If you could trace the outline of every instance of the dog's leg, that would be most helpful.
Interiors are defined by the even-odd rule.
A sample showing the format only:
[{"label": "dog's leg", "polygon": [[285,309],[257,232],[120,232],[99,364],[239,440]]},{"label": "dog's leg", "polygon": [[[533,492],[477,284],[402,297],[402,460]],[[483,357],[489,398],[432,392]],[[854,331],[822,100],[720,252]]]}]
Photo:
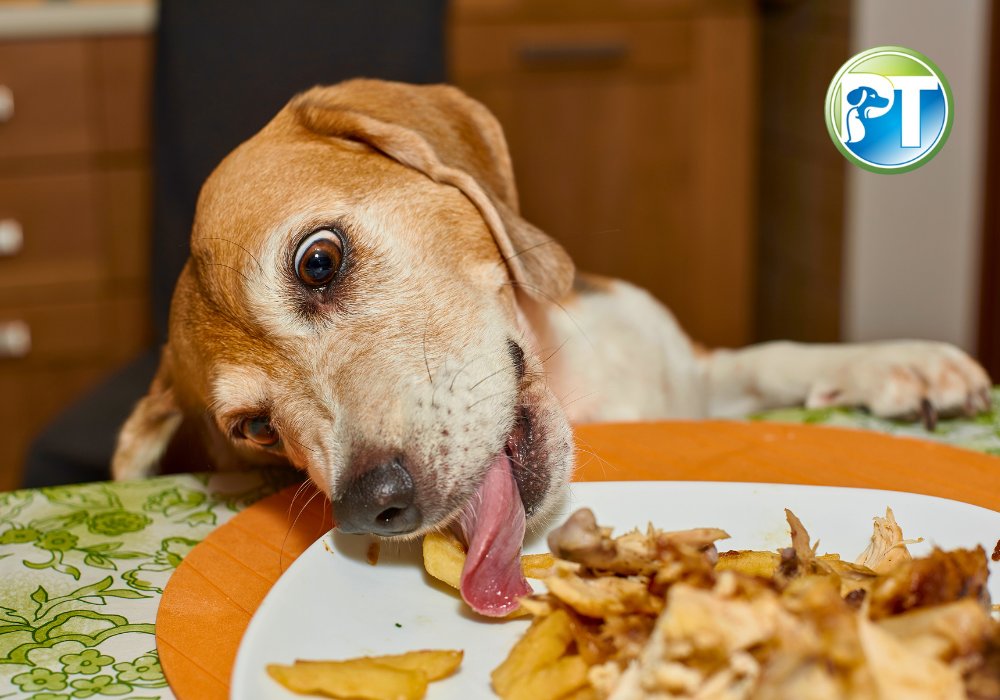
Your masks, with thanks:
[{"label": "dog's leg", "polygon": [[975,413],[989,408],[990,379],[981,366],[957,347],[944,343],[917,341],[892,341],[849,345],[811,345],[788,342],[773,342],[735,350],[715,350],[701,357],[709,391],[709,413],[716,416],[737,416],[764,409],[800,405],[815,408],[833,406],[864,406],[877,416],[913,418],[922,416],[931,425],[937,414]]}]

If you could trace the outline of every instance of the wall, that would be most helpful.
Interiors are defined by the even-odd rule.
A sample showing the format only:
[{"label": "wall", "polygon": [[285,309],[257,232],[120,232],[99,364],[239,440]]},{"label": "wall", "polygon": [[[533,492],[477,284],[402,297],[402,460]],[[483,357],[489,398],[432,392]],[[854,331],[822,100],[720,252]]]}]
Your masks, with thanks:
[{"label": "wall", "polygon": [[954,125],[947,143],[931,162],[914,171],[899,175],[878,175],[847,165],[843,334],[845,340],[868,340],[896,337],[921,337],[950,341],[970,350],[975,348],[982,191],[989,19],[989,0],[854,0],[852,23],[852,52],[886,44],[897,44],[920,51],[936,62],[950,82],[956,105]]}]

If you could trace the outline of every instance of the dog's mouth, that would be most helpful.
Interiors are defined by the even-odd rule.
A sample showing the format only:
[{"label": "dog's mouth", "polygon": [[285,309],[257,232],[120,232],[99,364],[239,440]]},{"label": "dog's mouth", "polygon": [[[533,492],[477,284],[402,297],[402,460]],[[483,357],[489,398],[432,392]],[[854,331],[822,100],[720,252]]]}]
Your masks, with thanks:
[{"label": "dog's mouth", "polygon": [[539,504],[548,486],[548,478],[535,463],[535,425],[529,410],[522,408],[504,447],[492,460],[482,482],[462,511],[458,523],[468,546],[468,552],[461,578],[461,593],[465,601],[480,614],[496,617],[506,615],[518,607],[520,597],[530,594],[532,590],[522,574],[520,555],[525,533],[527,518]]}]

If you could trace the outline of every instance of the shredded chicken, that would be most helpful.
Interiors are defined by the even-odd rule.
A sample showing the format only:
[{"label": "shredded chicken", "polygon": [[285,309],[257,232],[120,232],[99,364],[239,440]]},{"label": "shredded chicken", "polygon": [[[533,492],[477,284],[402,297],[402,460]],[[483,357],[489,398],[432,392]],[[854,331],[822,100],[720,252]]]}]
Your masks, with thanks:
[{"label": "shredded chicken", "polygon": [[913,559],[891,510],[875,520],[870,545],[854,563],[820,553],[799,518],[786,510],[792,545],[778,552],[715,552],[715,542],[728,536],[721,530],[706,528],[682,532],[632,531],[616,538],[587,510],[580,510],[549,537],[550,548],[559,559],[546,583],[549,593],[533,596],[524,606],[537,617],[565,609],[572,619],[573,649],[589,666],[588,680],[595,697],[614,700],[837,700],[1000,698],[1000,626],[989,613],[986,553],[982,550],[933,551],[926,557]]},{"label": "shredded chicken", "polygon": [[635,529],[616,538],[611,537],[612,529],[599,527],[591,509],[584,508],[575,511],[564,524],[549,534],[548,543],[551,551],[556,557],[576,563],[593,570],[626,575],[649,575],[655,573],[660,567],[663,552],[674,547],[688,547],[703,551],[711,551],[710,556],[715,556],[714,542],[730,537],[725,531],[713,528],[704,528],[673,532],[658,531],[650,525],[645,534]]},{"label": "shredded chicken", "polygon": [[875,582],[870,591],[870,616],[874,619],[902,613],[912,609],[952,602],[968,596],[985,605],[989,604],[986,584],[988,573],[985,551],[980,547],[973,550],[962,549],[945,552],[936,548],[926,557],[906,561]]},{"label": "shredded chicken", "polygon": [[897,523],[891,508],[887,508],[885,518],[874,517],[874,531],[869,545],[857,559],[855,563],[868,568],[878,574],[888,573],[902,562],[913,559],[905,545],[921,542],[922,538],[914,540],[903,540],[902,529]]}]

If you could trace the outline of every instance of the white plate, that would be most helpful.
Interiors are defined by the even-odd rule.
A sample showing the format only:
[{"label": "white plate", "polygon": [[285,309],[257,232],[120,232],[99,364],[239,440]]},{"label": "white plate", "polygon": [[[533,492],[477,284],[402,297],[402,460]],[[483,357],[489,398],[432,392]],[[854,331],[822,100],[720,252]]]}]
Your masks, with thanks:
[{"label": "white plate", "polygon": [[[268,663],[290,663],[297,659],[335,659],[429,648],[465,649],[463,665],[455,677],[430,685],[428,700],[491,698],[488,676],[527,626],[524,620],[501,623],[487,621],[468,613],[459,599],[431,579],[422,571],[418,546],[382,547],[380,562],[373,568],[365,559],[369,538],[329,532],[302,554],[272,588],[251,621],[241,642],[230,686],[233,700],[296,700],[300,697],[278,686],[263,670]],[[1000,513],[959,502],[907,493],[861,489],[741,483],[685,482],[605,482],[573,484],[567,511],[583,506],[591,507],[602,524],[614,526],[616,533],[651,522],[662,529],[683,529],[703,526],[722,527],[733,537],[720,543],[720,549],[776,549],[790,544],[783,509],[788,506],[801,518],[814,541],[820,539],[820,552],[835,552],[852,559],[866,547],[871,533],[871,519],[891,506],[907,537],[923,536],[926,542],[910,547],[915,556],[925,553],[935,544],[945,548],[982,546],[991,554],[1000,534]],[[1000,600],[1000,566],[991,563],[990,590],[994,600]],[[545,552],[544,537],[528,541],[526,552]]]}]

